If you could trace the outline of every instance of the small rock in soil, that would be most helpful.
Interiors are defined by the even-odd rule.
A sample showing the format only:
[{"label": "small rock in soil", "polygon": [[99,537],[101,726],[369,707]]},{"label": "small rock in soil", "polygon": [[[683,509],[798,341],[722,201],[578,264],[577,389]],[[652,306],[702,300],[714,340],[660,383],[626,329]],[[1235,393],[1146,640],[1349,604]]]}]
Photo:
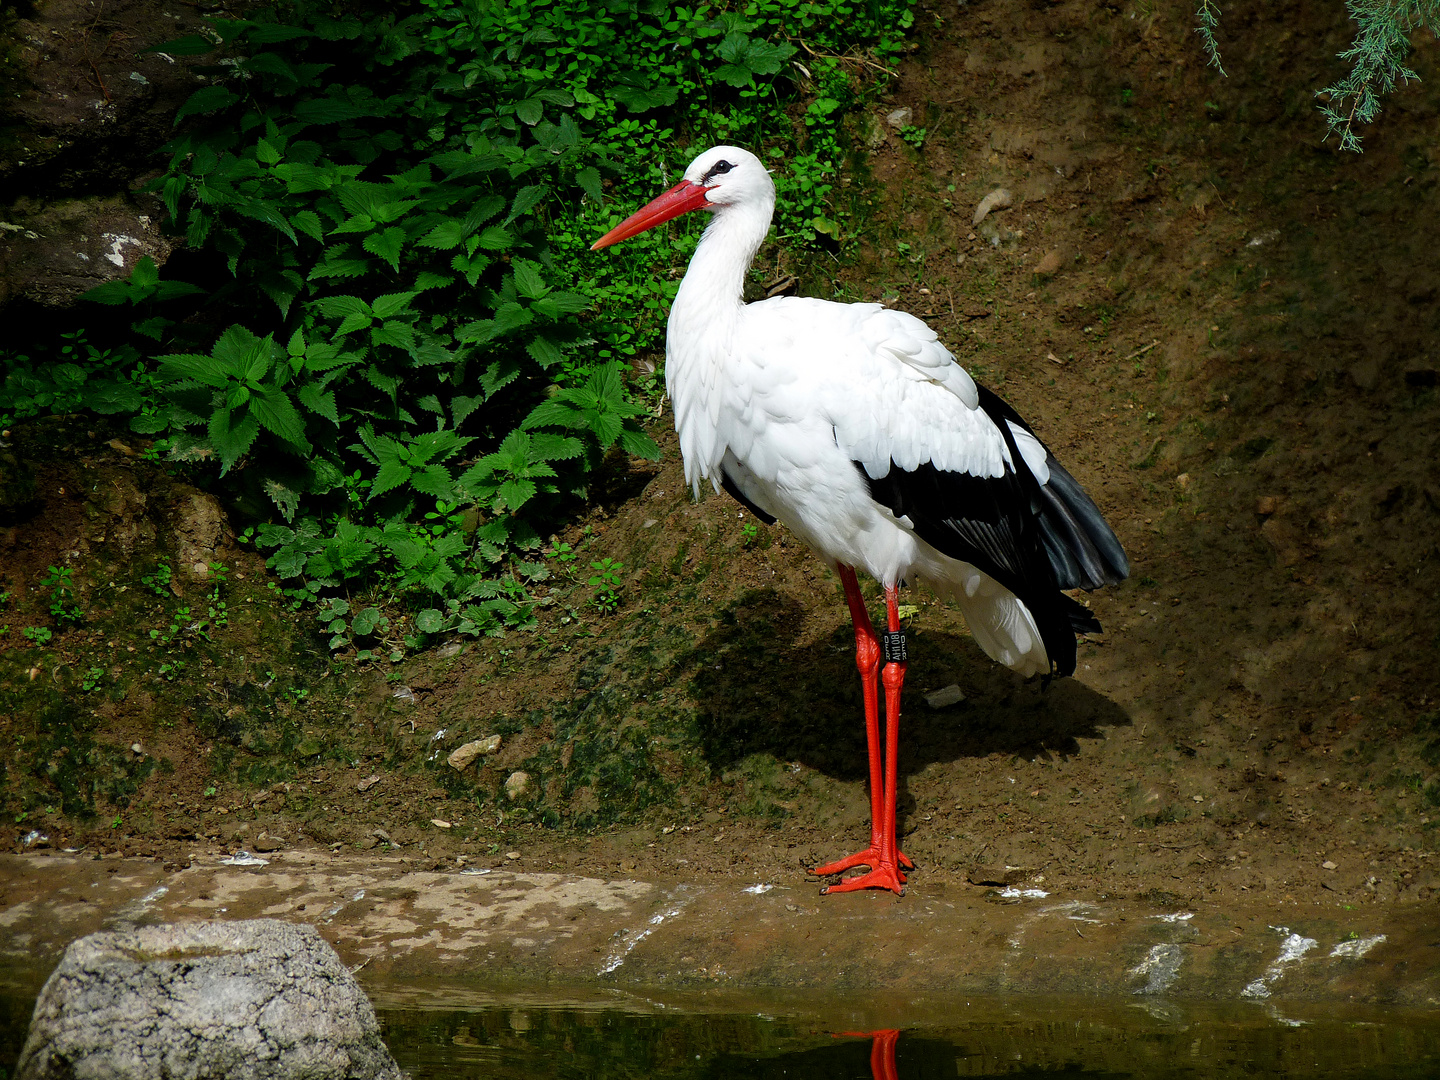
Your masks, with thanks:
[{"label": "small rock in soil", "polygon": [[502,740],[500,735],[492,735],[485,738],[469,742],[456,749],[447,758],[447,763],[458,771],[463,771],[473,763],[478,757],[492,755],[499,750]]}]

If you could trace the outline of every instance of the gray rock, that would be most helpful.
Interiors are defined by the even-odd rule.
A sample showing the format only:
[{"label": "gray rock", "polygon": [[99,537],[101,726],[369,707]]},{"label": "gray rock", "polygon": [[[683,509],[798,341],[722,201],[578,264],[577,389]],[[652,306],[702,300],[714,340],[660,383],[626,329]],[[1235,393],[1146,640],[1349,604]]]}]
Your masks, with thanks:
[{"label": "gray rock", "polygon": [[137,1080],[164,1077],[168,1080],[329,1080],[403,1080],[381,1038],[373,1008],[351,973],[313,927],[266,920],[167,925],[93,934],[72,943],[41,993],[15,1075],[18,1080]]}]

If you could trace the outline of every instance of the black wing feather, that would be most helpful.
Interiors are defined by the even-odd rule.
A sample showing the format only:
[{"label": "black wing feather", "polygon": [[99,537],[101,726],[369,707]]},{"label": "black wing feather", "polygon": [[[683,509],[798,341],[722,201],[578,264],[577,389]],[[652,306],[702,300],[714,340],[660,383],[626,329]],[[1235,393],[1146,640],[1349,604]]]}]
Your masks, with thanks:
[{"label": "black wing feather", "polygon": [[1076,660],[1075,633],[1100,632],[1101,626],[1090,611],[1059,590],[1077,587],[1091,589],[1123,580],[1129,569],[1123,550],[1099,511],[1069,473],[1046,450],[1051,482],[1041,485],[1024,462],[1007,421],[1034,435],[1015,411],[992,392],[981,387],[979,404],[1004,436],[1014,467],[996,479],[940,470],[928,462],[908,471],[893,464],[885,478],[871,479],[859,462],[854,463],[869,485],[870,496],[897,516],[909,518],[917,535],[944,554],[976,566],[1018,596],[1033,615],[1056,673],[1072,675]]}]

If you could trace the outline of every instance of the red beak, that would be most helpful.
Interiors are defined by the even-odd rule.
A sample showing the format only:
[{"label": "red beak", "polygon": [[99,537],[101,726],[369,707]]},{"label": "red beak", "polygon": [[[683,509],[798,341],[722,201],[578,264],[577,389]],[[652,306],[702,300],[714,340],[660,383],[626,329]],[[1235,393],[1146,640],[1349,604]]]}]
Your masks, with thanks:
[{"label": "red beak", "polygon": [[687,181],[681,182],[657,197],[591,245],[591,251],[607,247],[650,229],[682,214],[706,206],[707,187]]}]

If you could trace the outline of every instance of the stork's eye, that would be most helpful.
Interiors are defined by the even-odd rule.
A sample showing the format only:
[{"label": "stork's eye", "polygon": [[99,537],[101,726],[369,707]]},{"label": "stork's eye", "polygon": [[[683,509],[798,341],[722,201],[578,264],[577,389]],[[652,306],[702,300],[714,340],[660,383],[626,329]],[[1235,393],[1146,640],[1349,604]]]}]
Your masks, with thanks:
[{"label": "stork's eye", "polygon": [[722,159],[714,164],[704,177],[705,181],[709,181],[713,176],[726,174],[734,168],[731,163]]}]

